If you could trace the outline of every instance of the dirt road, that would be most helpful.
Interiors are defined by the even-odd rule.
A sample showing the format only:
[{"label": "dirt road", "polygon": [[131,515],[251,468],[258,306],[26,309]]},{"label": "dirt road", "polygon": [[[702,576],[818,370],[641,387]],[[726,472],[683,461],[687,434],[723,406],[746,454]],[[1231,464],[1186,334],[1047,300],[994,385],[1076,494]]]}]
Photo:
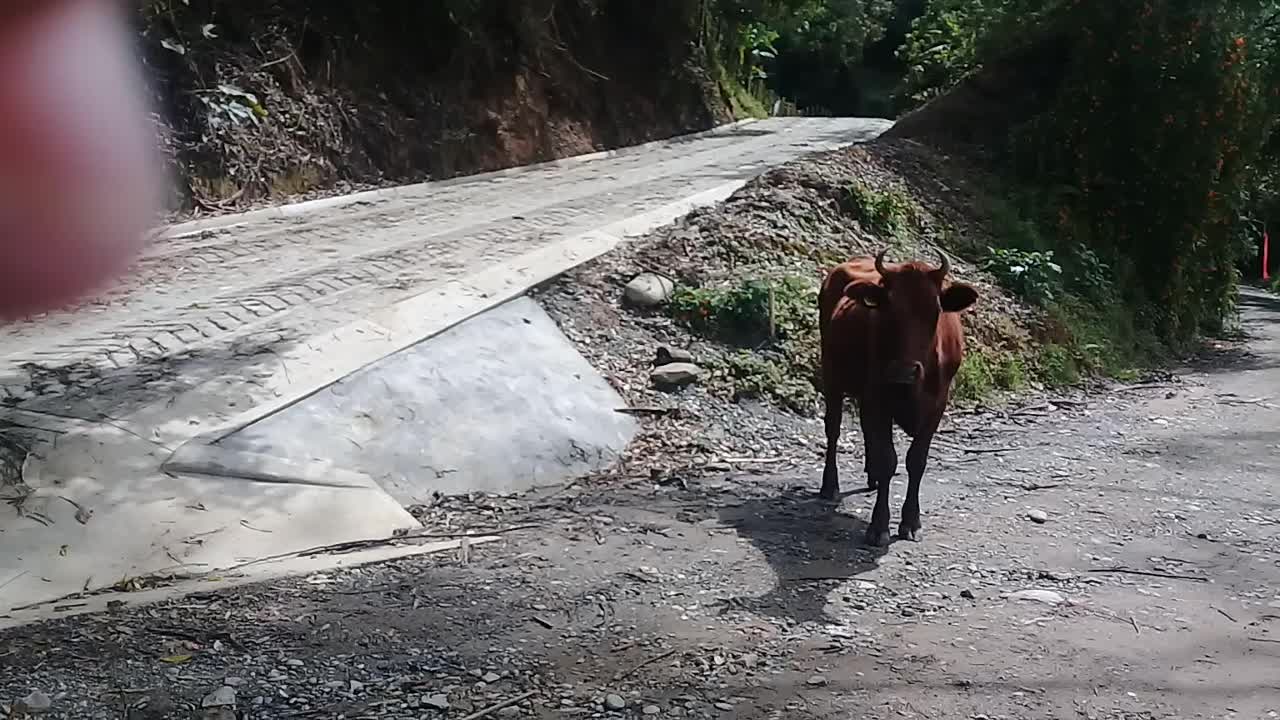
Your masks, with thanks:
[{"label": "dirt road", "polygon": [[[925,484],[925,540],[876,551],[860,545],[870,497],[851,495],[837,511],[815,500],[823,440],[815,422],[769,420],[748,406],[732,415],[655,420],[682,425],[693,462],[646,466],[644,447],[619,474],[528,497],[451,499],[420,512],[435,528],[477,531],[528,526],[468,552],[297,580],[8,632],[0,645],[0,701],[50,702],[49,718],[249,717],[254,718],[697,717],[784,718],[1266,718],[1280,712],[1280,509],[1271,461],[1280,445],[1280,299],[1247,290],[1241,303],[1248,340],[1219,349],[1170,379],[1064,397],[1039,398],[1016,410],[951,416]],[[844,465],[847,478],[856,478],[860,451],[851,438]]]}]

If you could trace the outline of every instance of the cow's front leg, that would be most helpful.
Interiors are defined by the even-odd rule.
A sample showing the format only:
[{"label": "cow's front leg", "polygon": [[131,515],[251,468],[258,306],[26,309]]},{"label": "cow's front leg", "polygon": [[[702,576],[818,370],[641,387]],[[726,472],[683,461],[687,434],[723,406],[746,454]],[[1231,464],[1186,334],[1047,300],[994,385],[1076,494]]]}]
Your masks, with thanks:
[{"label": "cow's front leg", "polygon": [[894,446],[891,420],[888,416],[864,407],[861,414],[861,423],[864,440],[868,485],[876,489],[876,498],[871,521],[866,532],[866,542],[871,546],[886,547],[891,541],[889,500],[892,476],[896,470],[898,460]]},{"label": "cow's front leg", "polygon": [[932,440],[941,418],[940,411],[931,414],[915,435],[908,451],[906,459],[906,467],[908,475],[908,486],[901,514],[899,529],[899,537],[904,540],[919,541],[922,527],[919,503],[919,490],[926,467]]},{"label": "cow's front leg", "polygon": [[826,450],[825,463],[822,483],[819,495],[822,500],[835,500],[839,493],[838,452],[838,443],[840,435],[843,412],[843,393],[834,387],[825,392],[826,409],[825,414]]}]

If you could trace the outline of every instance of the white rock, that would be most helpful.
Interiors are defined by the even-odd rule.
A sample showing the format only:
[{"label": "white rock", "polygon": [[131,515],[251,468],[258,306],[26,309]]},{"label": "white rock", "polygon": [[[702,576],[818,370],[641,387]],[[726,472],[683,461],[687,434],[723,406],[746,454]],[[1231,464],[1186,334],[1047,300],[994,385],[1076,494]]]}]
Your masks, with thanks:
[{"label": "white rock", "polygon": [[656,705],[647,705],[642,708],[642,713],[645,715],[656,715],[660,713],[660,708]]},{"label": "white rock", "polygon": [[667,301],[674,292],[675,286],[671,280],[652,273],[642,273],[631,280],[625,287],[624,296],[629,302],[642,307],[651,307],[659,305]]},{"label": "white rock", "polygon": [[1052,605],[1057,605],[1065,603],[1066,599],[1060,594],[1054,591],[1039,589],[1026,589],[1009,594],[1008,599],[1018,601],[1037,602]]},{"label": "white rock", "polygon": [[660,387],[677,387],[697,381],[701,376],[701,367],[691,363],[677,363],[668,364],[655,368],[651,373],[651,382]]},{"label": "white rock", "polygon": [[501,676],[494,672],[490,671],[490,672],[485,673],[482,677],[483,682],[490,684],[494,683],[500,680]]},{"label": "white rock", "polygon": [[439,710],[447,710],[451,707],[446,694],[435,694],[427,697],[423,700],[423,704],[428,707]]},{"label": "white rock", "polygon": [[807,679],[807,684],[811,686],[825,686],[827,683],[827,679],[822,675],[814,675]]},{"label": "white rock", "polygon": [[605,695],[604,704],[607,709],[615,711],[625,709],[626,705],[626,700],[619,695],[612,693]]},{"label": "white rock", "polygon": [[1045,524],[1048,520],[1048,515],[1045,511],[1038,509],[1034,509],[1027,512],[1027,517],[1032,521],[1039,524]]},{"label": "white rock", "polygon": [[202,708],[208,708],[227,707],[236,705],[236,692],[234,688],[225,685],[205,696],[202,701]]},{"label": "white rock", "polygon": [[41,714],[46,713],[52,708],[52,699],[45,693],[39,690],[34,690],[21,700],[21,705],[25,708],[27,713],[34,714]]}]

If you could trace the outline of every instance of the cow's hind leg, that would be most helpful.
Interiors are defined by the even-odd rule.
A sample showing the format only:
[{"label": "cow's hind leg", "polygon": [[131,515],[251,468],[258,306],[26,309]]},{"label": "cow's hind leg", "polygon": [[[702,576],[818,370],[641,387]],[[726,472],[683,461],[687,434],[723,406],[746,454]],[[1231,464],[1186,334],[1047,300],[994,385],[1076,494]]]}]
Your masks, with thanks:
[{"label": "cow's hind leg", "polygon": [[838,443],[840,435],[843,413],[843,393],[837,389],[832,389],[825,393],[826,408],[825,412],[826,454],[822,485],[820,490],[819,497],[825,500],[835,500],[839,494],[838,451]]},{"label": "cow's hind leg", "polygon": [[925,471],[933,437],[941,418],[941,413],[937,412],[928,417],[924,427],[920,428],[913,439],[906,457],[906,465],[908,476],[908,487],[902,508],[899,529],[899,537],[904,540],[919,541],[922,527],[919,500],[920,485]]},{"label": "cow's hind leg", "polygon": [[865,448],[868,485],[876,489],[876,498],[871,521],[866,532],[866,541],[870,546],[885,547],[891,542],[889,500],[892,476],[896,470],[898,459],[893,441],[892,426],[890,418],[879,413],[870,413],[863,411],[861,419]]}]

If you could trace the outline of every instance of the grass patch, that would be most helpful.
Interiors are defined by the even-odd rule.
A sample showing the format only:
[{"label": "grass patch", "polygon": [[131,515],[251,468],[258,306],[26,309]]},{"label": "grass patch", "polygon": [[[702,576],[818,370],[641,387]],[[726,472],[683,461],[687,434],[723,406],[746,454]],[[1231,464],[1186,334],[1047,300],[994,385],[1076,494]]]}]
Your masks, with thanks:
[{"label": "grass patch", "polygon": [[726,287],[697,288],[677,287],[668,307],[673,318],[698,334],[740,348],[712,366],[712,382],[719,384],[735,398],[755,398],[771,400],[800,414],[811,415],[815,406],[818,350],[817,285],[809,279],[799,276],[784,276],[776,278],[750,278]]},{"label": "grass patch", "polygon": [[966,405],[974,405],[988,400],[998,392],[1014,392],[1024,389],[1028,383],[1028,370],[1023,356],[1013,353],[1003,353],[982,349],[974,349],[967,352],[953,382],[952,397],[955,402]]},{"label": "grass patch", "polygon": [[734,119],[739,120],[750,118],[762,119],[769,117],[769,112],[765,105],[727,71],[721,63],[715,62],[714,69],[716,79],[722,98],[727,105]]},{"label": "grass patch", "polygon": [[848,198],[850,208],[866,229],[885,237],[897,238],[910,229],[918,227],[920,223],[920,214],[914,201],[906,191],[897,187],[878,189],[860,181],[856,181],[848,187]]}]

